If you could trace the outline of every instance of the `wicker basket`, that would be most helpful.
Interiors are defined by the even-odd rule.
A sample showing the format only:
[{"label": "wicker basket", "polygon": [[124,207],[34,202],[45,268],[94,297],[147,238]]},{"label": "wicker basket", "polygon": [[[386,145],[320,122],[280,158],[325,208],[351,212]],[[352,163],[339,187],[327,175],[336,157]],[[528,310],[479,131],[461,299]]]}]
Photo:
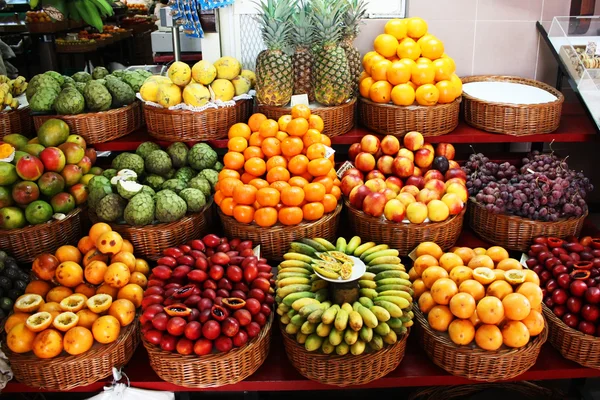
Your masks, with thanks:
[{"label": "wicker basket", "polygon": [[561,354],[564,358],[568,359],[588,368],[600,369],[600,338],[588,335],[569,327],[547,307],[543,304],[543,310],[549,329],[549,341]]},{"label": "wicker basket", "polygon": [[533,86],[545,90],[558,98],[554,101],[549,103],[524,105],[490,102],[473,97],[463,92],[463,108],[465,121],[470,125],[489,132],[520,136],[549,133],[554,131],[559,127],[562,107],[565,98],[560,91],[544,83],[534,80],[510,76],[473,76],[461,78],[463,84],[475,82],[507,82]]},{"label": "wicker basket", "polygon": [[475,380],[491,382],[511,379],[522,374],[535,364],[542,345],[547,340],[548,329],[546,328],[525,346],[517,349],[502,348],[496,351],[487,351],[474,346],[458,346],[451,341],[448,335],[433,330],[428,324],[426,317],[415,307],[413,310],[422,332],[418,335],[420,343],[431,360],[437,365],[453,375]]},{"label": "wicker basket", "polygon": [[461,98],[460,97],[448,104],[440,104],[432,106],[421,106],[417,105],[405,106],[398,106],[391,104],[383,104],[375,103],[365,98],[361,97],[359,100],[358,113],[359,120],[363,126],[370,130],[383,134],[388,134],[402,137],[407,133],[411,131],[417,131],[426,137],[438,136],[447,134],[451,132],[457,127],[459,118]]},{"label": "wicker basket", "polygon": [[27,136],[32,132],[32,126],[33,128],[32,120],[28,106],[11,111],[4,111],[0,112],[0,139],[8,134],[17,133]]},{"label": "wicker basket", "polygon": [[2,349],[9,359],[14,376],[18,381],[31,387],[48,390],[66,391],[78,387],[88,385],[107,377],[111,376],[113,367],[119,368],[125,366],[131,358],[139,342],[138,323],[137,318],[133,323],[121,329],[119,337],[115,342],[105,345],[97,343],[87,352],[78,356],[64,355],[45,360],[39,358],[32,353],[20,354],[11,352],[3,341]]},{"label": "wicker basket", "polygon": [[226,236],[232,238],[237,237],[243,240],[250,240],[255,244],[260,244],[261,256],[269,260],[281,260],[284,253],[288,251],[290,243],[299,238],[310,238],[321,237],[331,241],[335,239],[337,230],[339,223],[342,205],[339,203],[336,209],[319,220],[311,222],[303,222],[298,225],[292,226],[284,226],[279,223],[269,228],[261,227],[255,224],[246,224],[237,222],[234,218],[225,215],[218,209],[218,213]]},{"label": "wicker basket", "polygon": [[446,400],[472,398],[469,396],[488,391],[491,395],[492,391],[496,396],[500,391],[504,394],[514,394],[518,395],[518,399],[525,397],[533,399],[562,400],[569,398],[566,394],[556,389],[551,389],[539,386],[531,382],[524,381],[520,382],[509,382],[471,385],[449,386],[436,386],[430,387],[414,392],[409,398],[409,400]]},{"label": "wicker basket", "polygon": [[436,243],[443,249],[449,249],[455,244],[462,230],[463,222],[466,206],[461,213],[451,217],[445,221],[437,223],[411,224],[399,223],[387,221],[383,218],[376,218],[368,215],[352,206],[346,198],[345,200],[345,208],[348,213],[348,221],[355,234],[363,238],[367,238],[377,243],[384,243],[399,251],[401,256],[406,256],[419,244],[425,241],[432,241]]},{"label": "wicker basket", "polygon": [[143,121],[139,101],[135,102],[127,106],[103,112],[89,113],[74,115],[39,115],[33,117],[36,131],[40,128],[41,125],[49,119],[56,118],[61,119],[66,122],[70,129],[71,134],[76,134],[82,136],[88,145],[98,143],[102,143],[110,141],[126,135],[141,127]]},{"label": "wicker basket", "polygon": [[66,218],[62,220],[52,220],[43,224],[28,226],[20,229],[4,230],[0,230],[0,248],[9,253],[20,263],[27,263],[33,261],[40,253],[53,253],[59,247],[66,244],[77,244],[78,240],[82,237],[82,216],[83,210],[79,207],[68,213]]},{"label": "wicker basket", "polygon": [[468,218],[469,224],[475,233],[487,242],[512,250],[527,252],[531,243],[533,238],[539,236],[552,236],[563,238],[572,235],[578,237],[580,233],[587,214],[577,218],[570,218],[553,222],[546,222],[536,221],[516,216],[492,213],[486,210],[484,206],[478,203],[471,198],[469,207]]},{"label": "wicker basket", "polygon": [[[350,131],[354,126],[356,103],[356,98],[353,98],[343,105],[327,107],[318,105],[316,106],[311,106],[311,113],[320,116],[324,122],[324,126],[323,133],[330,137],[342,135]],[[257,108],[257,112],[265,114],[269,118],[273,119],[277,121],[281,116],[291,113],[291,107],[277,107],[258,104]]]},{"label": "wicker basket", "polygon": [[245,346],[234,349],[226,353],[218,353],[199,357],[195,355],[184,356],[177,353],[167,352],[141,338],[148,353],[151,367],[162,380],[180,386],[191,388],[209,388],[238,383],[253,374],[265,361],[269,352],[271,337],[271,328],[275,312],[273,312],[267,323],[261,330],[258,336],[249,341]]},{"label": "wicker basket", "polygon": [[309,352],[292,337],[286,333],[285,329],[281,328],[286,354],[291,363],[300,374],[309,379],[320,383],[342,387],[347,386],[363,385],[381,378],[396,369],[404,357],[407,339],[410,331],[402,336],[394,345],[388,346],[379,351],[366,353],[356,356],[349,354],[344,356],[323,354],[314,352]]},{"label": "wicker basket", "polygon": [[247,121],[252,113],[253,100],[248,99],[236,101],[233,107],[210,108],[200,112],[196,112],[185,110],[172,110],[145,105],[143,105],[144,115],[148,131],[151,136],[159,140],[170,141],[198,141],[213,140],[227,137],[229,128],[235,123]]},{"label": "wicker basket", "polygon": [[100,46],[101,48],[101,43],[97,41],[91,43],[81,44],[77,43],[75,44],[71,44],[67,41],[56,43],[56,53],[84,53],[95,52]]},{"label": "wicker basket", "polygon": [[62,31],[68,29],[68,21],[55,21],[53,22],[43,22],[27,23],[26,25],[29,33],[34,34],[47,34]]},{"label": "wicker basket", "polygon": [[[133,244],[137,256],[152,260],[156,260],[162,256],[162,251],[167,248],[180,245],[207,233],[211,227],[212,213],[212,197],[204,209],[197,213],[192,213],[188,214],[179,220],[171,223],[161,223],[140,227],[136,227],[126,224],[110,223],[111,228]],[[89,214],[90,220],[94,223],[98,222],[97,215],[90,210]]]}]

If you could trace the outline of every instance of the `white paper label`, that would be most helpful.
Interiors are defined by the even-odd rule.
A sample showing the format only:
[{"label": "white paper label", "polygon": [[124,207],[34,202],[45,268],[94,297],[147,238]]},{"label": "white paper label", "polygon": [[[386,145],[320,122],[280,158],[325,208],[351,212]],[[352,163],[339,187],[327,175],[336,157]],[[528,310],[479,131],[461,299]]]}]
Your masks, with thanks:
[{"label": "white paper label", "polygon": [[335,153],[335,150],[332,148],[328,146],[325,146],[326,150],[325,154],[325,158],[329,158],[331,156]]},{"label": "white paper label", "polygon": [[524,266],[523,267],[527,269],[529,268],[526,263],[526,262],[529,258],[529,257],[526,253],[522,253],[520,260],[520,264]]},{"label": "white paper label", "polygon": [[111,151],[98,151],[97,153],[97,157],[107,157],[111,155]]},{"label": "white paper label", "polygon": [[260,258],[260,244],[256,246],[253,250],[254,255],[258,258]]},{"label": "white paper label", "polygon": [[416,255],[416,249],[418,248],[414,247],[416,248],[412,250],[408,255],[409,258],[414,262],[418,257]]},{"label": "white paper label", "polygon": [[339,179],[341,179],[342,178],[344,173],[355,166],[349,161],[345,161],[340,167],[337,171],[336,173]]},{"label": "white paper label", "polygon": [[291,107],[292,107],[299,104],[303,104],[307,106],[309,106],[308,94],[302,94],[300,95],[293,95],[291,98]]}]

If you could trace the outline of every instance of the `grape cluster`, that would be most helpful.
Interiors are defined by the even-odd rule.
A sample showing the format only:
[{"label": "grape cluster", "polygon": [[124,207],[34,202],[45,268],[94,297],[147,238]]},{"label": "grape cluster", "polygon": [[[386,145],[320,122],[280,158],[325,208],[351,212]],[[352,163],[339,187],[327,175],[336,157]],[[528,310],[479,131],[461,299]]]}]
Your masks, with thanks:
[{"label": "grape cluster", "polygon": [[472,154],[463,168],[468,176],[467,187],[471,196],[475,196],[476,201],[485,206],[488,211],[495,213],[505,213],[540,221],[556,221],[560,218],[577,217],[582,216],[588,208],[584,197],[593,190],[593,186],[583,173],[574,171],[569,168],[565,160],[561,160],[553,154],[542,154],[538,152],[532,152],[522,160],[522,166],[519,171],[515,166],[508,163],[498,164],[492,162],[481,154]]}]

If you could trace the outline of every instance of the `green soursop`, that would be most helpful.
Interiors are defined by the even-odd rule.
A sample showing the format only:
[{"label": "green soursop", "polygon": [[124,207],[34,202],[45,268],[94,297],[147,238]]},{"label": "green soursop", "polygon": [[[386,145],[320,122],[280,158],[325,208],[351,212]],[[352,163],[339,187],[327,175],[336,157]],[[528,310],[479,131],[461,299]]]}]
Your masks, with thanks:
[{"label": "green soursop", "polygon": [[161,176],[166,177],[173,168],[171,159],[165,151],[161,150],[155,150],[148,155],[144,161],[145,168],[148,173],[156,174]]},{"label": "green soursop", "polygon": [[96,209],[96,213],[100,221],[109,222],[113,222],[118,221],[122,219],[125,208],[127,204],[127,201],[117,194],[112,193],[103,197],[98,203]]},{"label": "green soursop", "polygon": [[189,150],[187,158],[188,164],[189,165],[196,170],[200,171],[208,168],[212,168],[217,161],[217,153],[208,145],[204,143],[200,143],[195,145]]},{"label": "green soursop", "polygon": [[79,82],[86,83],[92,80],[92,75],[86,72],[82,71],[81,71],[72,75],[72,79],[76,82]]},{"label": "green soursop", "polygon": [[82,82],[75,82],[75,88],[83,95],[85,88],[87,84]]},{"label": "green soursop", "polygon": [[106,78],[106,86],[110,93],[112,97],[112,107],[119,107],[133,103],[135,100],[135,93],[131,87],[127,84],[116,78],[109,75]]},{"label": "green soursop", "polygon": [[213,190],[218,181],[218,172],[212,169],[203,169],[199,174],[199,176],[202,176],[207,179],[210,183]]},{"label": "green soursop", "polygon": [[144,79],[145,80],[154,74],[146,70],[139,70],[137,71]]},{"label": "green soursop", "polygon": [[101,79],[105,78],[108,74],[109,76],[109,71],[104,67],[100,66],[95,68],[94,69],[92,73],[92,77],[94,80]]},{"label": "green soursop", "polygon": [[150,195],[154,197],[156,194],[155,190],[151,188],[151,187],[147,185],[143,185],[142,190],[141,189],[140,193],[145,193]]},{"label": "green soursop", "polygon": [[32,111],[37,112],[49,112],[53,110],[53,105],[59,95],[51,89],[42,89],[35,93],[29,100],[29,106]]},{"label": "green soursop", "polygon": [[166,150],[171,158],[172,162],[174,168],[180,168],[186,166],[187,162],[188,148],[186,144],[181,142],[175,142],[170,145]]},{"label": "green soursop", "polygon": [[140,156],[144,159],[153,151],[156,150],[160,150],[161,148],[157,143],[151,142],[147,141],[149,142],[144,142],[140,144],[136,150],[136,154]]},{"label": "green soursop", "polygon": [[98,207],[100,200],[106,196],[112,193],[112,189],[110,184],[102,186],[97,186],[90,188],[88,197],[87,201],[89,206],[94,210]]},{"label": "green soursop", "polygon": [[174,169],[169,170],[164,176],[167,179],[171,179],[175,178],[176,170]]},{"label": "green soursop", "polygon": [[184,199],[187,205],[187,210],[190,212],[197,212],[201,211],[206,204],[206,199],[203,193],[198,189],[190,188],[186,188],[179,193],[179,196]]},{"label": "green soursop", "polygon": [[207,179],[202,176],[197,176],[193,178],[188,182],[188,187],[198,189],[202,191],[204,195],[208,198],[210,196],[212,187],[210,183]]},{"label": "green soursop", "polygon": [[175,193],[179,193],[179,192],[187,187],[186,183],[178,179],[173,178],[175,179],[170,179],[165,181],[161,186],[161,190],[165,190],[168,189],[174,191]]},{"label": "green soursop", "polygon": [[112,102],[112,98],[109,92],[104,85],[96,81],[92,81],[86,84],[85,83],[85,88],[83,93],[88,109],[92,111],[104,111],[109,110]]},{"label": "green soursop", "polygon": [[124,76],[125,72],[125,70],[114,70],[111,75],[112,77],[121,78]]},{"label": "green soursop", "polygon": [[[109,185],[110,187],[110,178],[103,175],[98,175],[100,176],[96,176],[92,177],[87,186],[90,190],[96,187],[100,187]],[[109,169],[108,169],[103,172],[110,171]],[[116,172],[115,170],[115,174],[116,176]]]},{"label": "green soursop", "polygon": [[61,92],[61,88],[59,84],[55,79],[48,75],[41,74],[33,77],[29,83],[26,90],[26,97],[28,101],[32,101],[31,100],[35,94],[43,90],[49,90],[57,95]]},{"label": "green soursop", "polygon": [[183,182],[188,183],[195,175],[195,171],[190,167],[181,167],[175,174],[175,178],[178,179],[182,180]]},{"label": "green soursop", "polygon": [[61,86],[63,89],[65,85],[70,84],[75,84],[75,82],[70,76],[62,75],[64,80],[64,82]]},{"label": "green soursop", "polygon": [[117,190],[120,196],[128,200],[132,198],[137,194],[143,189],[143,185],[133,181],[119,180],[117,184]]},{"label": "green soursop", "polygon": [[64,89],[63,90],[67,88],[73,88],[77,89],[76,84],[75,82],[71,83],[66,83],[60,87],[62,88],[60,89]]},{"label": "green soursop", "polygon": [[224,165],[219,161],[217,161],[213,167],[213,169],[217,171],[218,172],[220,172],[224,167]]},{"label": "green soursop", "polygon": [[63,89],[56,99],[54,106],[55,109],[58,114],[67,115],[72,115],[79,114],[83,112],[85,107],[85,101],[82,94],[76,89],[68,88]]},{"label": "green soursop", "polygon": [[138,93],[140,89],[146,78],[140,74],[136,71],[125,71],[124,76],[123,74],[122,80],[132,88],[134,92]]},{"label": "green soursop", "polygon": [[135,226],[143,226],[153,223],[155,211],[155,206],[153,198],[149,194],[141,193],[134,196],[129,202],[125,208],[124,213],[124,218],[127,224]]},{"label": "green soursop", "polygon": [[185,201],[174,192],[170,190],[163,190],[157,194],[156,201],[155,216],[158,221],[165,223],[176,221],[182,218],[187,213],[187,205]]},{"label": "green soursop", "polygon": [[139,155],[132,153],[121,153],[113,160],[111,166],[118,171],[125,169],[129,169],[135,172],[139,177],[144,171],[144,160]]},{"label": "green soursop", "polygon": [[109,181],[114,177],[117,175],[117,170],[112,168],[111,168],[103,171],[102,176],[106,177]]},{"label": "green soursop", "polygon": [[161,186],[165,182],[165,178],[161,176],[155,174],[151,174],[146,177],[145,183],[149,185],[148,186],[154,190],[160,190]]},{"label": "green soursop", "polygon": [[43,74],[49,76],[56,80],[58,84],[62,86],[65,82],[65,78],[59,73],[55,71],[47,71]]}]

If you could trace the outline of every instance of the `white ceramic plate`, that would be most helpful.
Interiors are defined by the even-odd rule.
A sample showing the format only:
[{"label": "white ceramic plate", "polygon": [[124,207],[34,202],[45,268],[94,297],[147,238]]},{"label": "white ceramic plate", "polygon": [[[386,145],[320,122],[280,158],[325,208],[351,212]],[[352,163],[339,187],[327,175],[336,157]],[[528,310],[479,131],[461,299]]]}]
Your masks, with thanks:
[{"label": "white ceramic plate", "polygon": [[536,104],[542,104],[552,102],[558,99],[553,94],[543,89],[518,83],[506,82],[471,82],[463,85],[463,92],[473,97],[484,101],[500,103],[505,103],[521,105]]},{"label": "white ceramic plate", "polygon": [[353,256],[349,256],[354,262],[352,269],[352,273],[349,279],[344,280],[340,278],[338,279],[333,279],[325,277],[321,275],[315,270],[314,272],[322,279],[330,282],[339,283],[344,283],[354,281],[359,279],[366,271],[366,266],[363,261],[358,258]]}]

